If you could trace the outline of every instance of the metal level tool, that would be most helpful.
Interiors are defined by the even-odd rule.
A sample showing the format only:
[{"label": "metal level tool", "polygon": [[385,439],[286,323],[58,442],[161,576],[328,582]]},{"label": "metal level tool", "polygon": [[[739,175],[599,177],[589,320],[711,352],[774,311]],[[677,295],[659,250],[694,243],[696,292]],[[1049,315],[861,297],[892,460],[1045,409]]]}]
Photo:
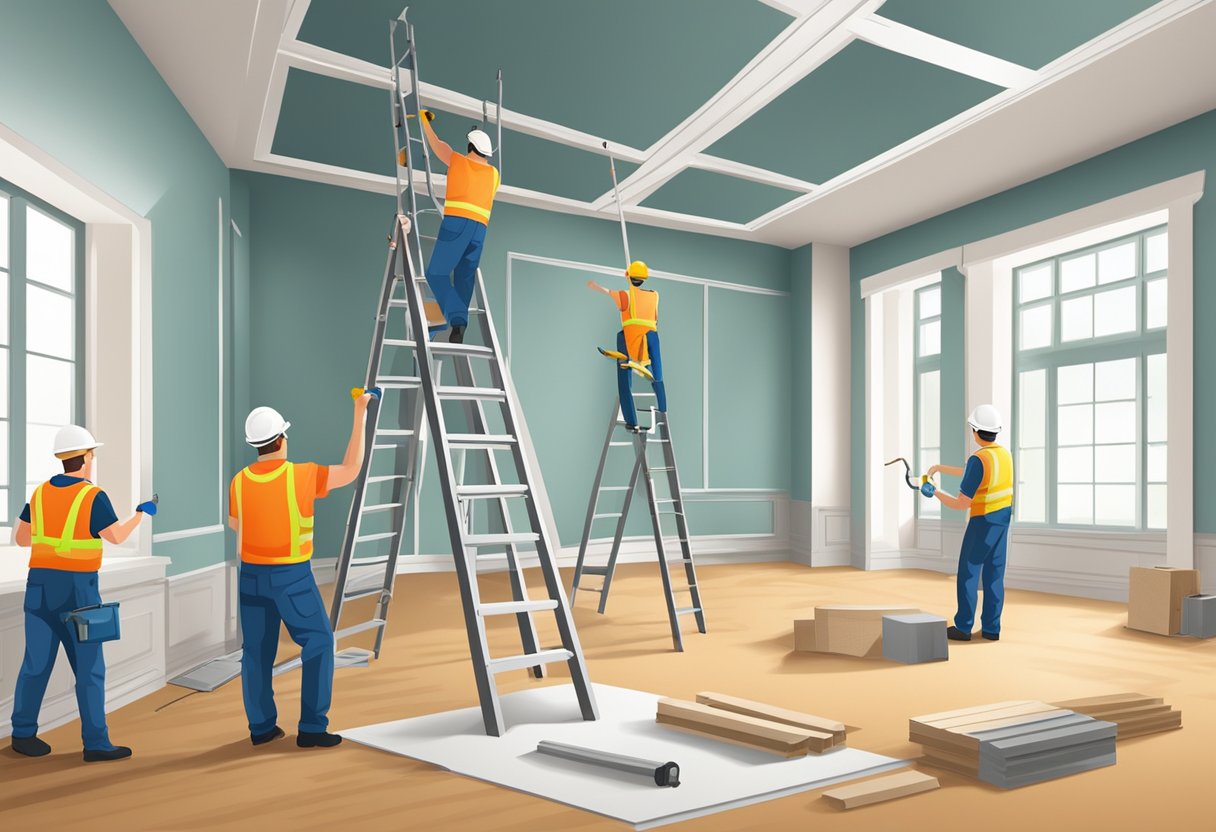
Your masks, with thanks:
[{"label": "metal level tool", "polygon": [[551,741],[545,740],[538,743],[537,751],[548,755],[625,772],[652,780],[655,785],[661,787],[676,787],[680,785],[678,764],[671,761],[661,762]]}]

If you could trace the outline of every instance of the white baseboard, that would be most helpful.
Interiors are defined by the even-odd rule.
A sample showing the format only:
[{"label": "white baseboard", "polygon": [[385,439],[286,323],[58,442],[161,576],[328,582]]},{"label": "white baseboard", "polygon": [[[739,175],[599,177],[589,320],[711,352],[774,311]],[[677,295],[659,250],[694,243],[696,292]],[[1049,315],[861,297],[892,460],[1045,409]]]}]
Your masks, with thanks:
[{"label": "white baseboard", "polygon": [[238,628],[237,566],[235,562],[226,561],[215,565],[169,578],[167,587],[166,650],[168,677],[173,677],[209,660],[232,651],[239,637]]}]

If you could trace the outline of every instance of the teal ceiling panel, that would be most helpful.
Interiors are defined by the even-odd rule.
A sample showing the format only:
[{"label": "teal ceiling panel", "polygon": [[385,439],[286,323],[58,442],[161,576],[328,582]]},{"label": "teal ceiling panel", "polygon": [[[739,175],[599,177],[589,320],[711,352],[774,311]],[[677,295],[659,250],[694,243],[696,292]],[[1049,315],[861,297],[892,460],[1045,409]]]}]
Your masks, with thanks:
[{"label": "teal ceiling panel", "polygon": [[1095,37],[1154,5],[1155,0],[979,0],[887,0],[877,14],[976,50],[990,54],[1032,69],[1037,69]]},{"label": "teal ceiling panel", "polygon": [[761,216],[799,196],[798,192],[693,168],[686,168],[645,199],[642,206],[739,223],[746,223]]},{"label": "teal ceiling panel", "polygon": [[[389,122],[389,92],[294,69],[289,72],[272,150],[276,154],[368,172],[393,175],[393,146]],[[513,131],[503,131],[504,183],[587,202],[597,198],[612,188],[608,160],[604,156]],[[462,153],[466,149],[465,134],[476,123],[467,117],[439,111],[434,126],[438,135]],[[629,163],[617,162],[618,178],[627,177],[636,167]]]},{"label": "teal ceiling panel", "polygon": [[811,182],[822,183],[948,119],[1001,91],[1000,87],[856,40],[777,98],[750,119],[712,146],[707,153],[790,175]]},{"label": "teal ceiling panel", "polygon": [[789,16],[755,0],[615,0],[608,2],[557,0],[369,0],[312,0],[299,39],[381,65],[389,65],[388,24],[407,3],[418,41],[422,80],[481,99],[495,99],[495,71],[504,70],[504,107],[644,150],[703,104],[792,21]]}]

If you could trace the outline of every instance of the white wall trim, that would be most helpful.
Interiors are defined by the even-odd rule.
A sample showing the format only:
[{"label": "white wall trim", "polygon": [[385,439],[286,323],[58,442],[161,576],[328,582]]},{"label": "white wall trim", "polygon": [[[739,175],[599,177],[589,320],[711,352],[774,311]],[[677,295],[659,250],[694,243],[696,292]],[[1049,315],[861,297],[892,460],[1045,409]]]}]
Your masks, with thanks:
[{"label": "white wall trim", "polygon": [[948,268],[961,266],[963,262],[964,247],[955,247],[902,264],[864,278],[860,282],[860,294],[863,299],[907,283],[923,279],[930,275],[939,273]]},{"label": "white wall trim", "polygon": [[167,676],[171,677],[233,650],[238,639],[237,562],[225,561],[200,569],[169,577],[167,583],[165,627],[166,661]]}]

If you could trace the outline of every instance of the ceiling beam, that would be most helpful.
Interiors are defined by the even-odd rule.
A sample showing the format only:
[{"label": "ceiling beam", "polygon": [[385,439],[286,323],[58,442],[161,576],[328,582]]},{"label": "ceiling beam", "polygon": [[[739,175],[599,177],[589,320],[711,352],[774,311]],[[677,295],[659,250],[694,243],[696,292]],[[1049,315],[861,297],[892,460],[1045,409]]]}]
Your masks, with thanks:
[{"label": "ceiling beam", "polygon": [[689,156],[688,167],[729,176],[766,185],[807,193],[813,191],[817,185],[798,178],[789,176],[754,166],[702,153]]},{"label": "ceiling beam", "polygon": [[1025,87],[1034,82],[1038,75],[1035,71],[874,14],[851,19],[846,25],[857,38],[891,51],[1008,89]]},{"label": "ceiling beam", "polygon": [[760,0],[762,3],[796,18],[808,16],[825,4],[828,0]]}]

